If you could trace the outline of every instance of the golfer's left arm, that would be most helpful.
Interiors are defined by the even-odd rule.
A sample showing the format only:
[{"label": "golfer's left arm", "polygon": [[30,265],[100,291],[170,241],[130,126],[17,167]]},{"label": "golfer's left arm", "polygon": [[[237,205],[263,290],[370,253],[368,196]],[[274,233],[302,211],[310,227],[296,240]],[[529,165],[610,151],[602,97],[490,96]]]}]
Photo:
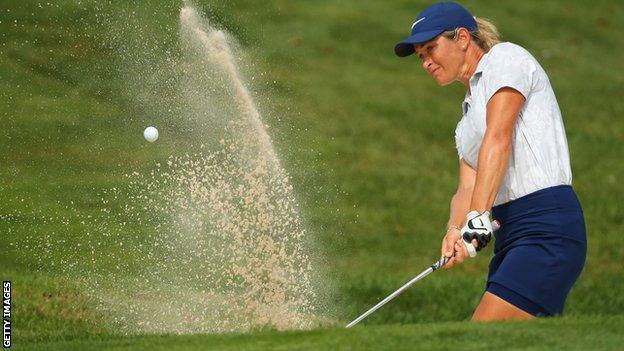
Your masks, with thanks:
[{"label": "golfer's left arm", "polygon": [[481,145],[479,154],[476,180],[470,207],[470,211],[475,210],[479,212],[490,211],[501,183],[506,173],[508,162],[512,148],[512,138],[516,122],[525,100],[524,96],[516,90],[507,87],[499,90],[491,97],[487,105],[486,121],[487,125],[486,131]]},{"label": "golfer's left arm", "polygon": [[[525,100],[524,95],[512,88],[505,87],[497,91],[490,99],[487,105],[486,119],[487,127],[479,152],[476,179],[469,210],[481,213],[490,211],[501,183],[506,173],[508,162],[512,149],[512,138],[516,122]],[[463,258],[468,256],[468,251],[462,243],[460,238],[455,246],[456,250],[460,251],[459,263]],[[471,241],[476,248],[476,240]]]}]

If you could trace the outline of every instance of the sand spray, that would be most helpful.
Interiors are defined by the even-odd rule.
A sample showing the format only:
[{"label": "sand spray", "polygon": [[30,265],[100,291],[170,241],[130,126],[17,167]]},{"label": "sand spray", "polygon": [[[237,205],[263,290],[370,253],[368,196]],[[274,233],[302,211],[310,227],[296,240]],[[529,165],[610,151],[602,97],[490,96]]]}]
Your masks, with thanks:
[{"label": "sand spray", "polygon": [[[233,38],[224,30],[215,28],[188,2],[180,10],[180,55],[168,59],[167,73],[172,92],[166,96],[172,118],[179,118],[180,125],[190,126],[197,141],[195,151],[172,154],[165,162],[156,162],[150,170],[126,173],[128,188],[107,190],[102,195],[101,216],[84,215],[80,219],[88,230],[78,244],[56,237],[37,239],[40,246],[62,254],[41,254],[40,261],[61,271],[89,297],[102,315],[111,316],[111,329],[127,333],[199,333],[244,332],[260,328],[273,328],[278,330],[311,328],[327,323],[330,310],[320,294],[320,257],[310,233],[305,228],[289,175],[281,165],[259,111],[238,67]],[[136,94],[142,104],[160,102],[144,90]],[[76,218],[62,217],[63,224],[75,223]],[[138,78],[136,86],[147,86]]]}]

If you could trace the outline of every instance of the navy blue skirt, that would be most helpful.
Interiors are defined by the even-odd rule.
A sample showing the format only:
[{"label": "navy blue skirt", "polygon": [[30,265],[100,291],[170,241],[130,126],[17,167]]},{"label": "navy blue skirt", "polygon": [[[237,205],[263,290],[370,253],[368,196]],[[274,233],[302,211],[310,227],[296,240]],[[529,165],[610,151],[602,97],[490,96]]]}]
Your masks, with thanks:
[{"label": "navy blue skirt", "polygon": [[574,191],[571,186],[563,185],[543,189],[501,205],[493,207],[492,214],[493,218],[500,221],[501,227],[495,234],[494,256],[490,262],[488,280],[486,290],[535,316],[544,316],[562,314],[568,293],[583,269],[586,255],[586,237],[585,224],[582,209]]}]

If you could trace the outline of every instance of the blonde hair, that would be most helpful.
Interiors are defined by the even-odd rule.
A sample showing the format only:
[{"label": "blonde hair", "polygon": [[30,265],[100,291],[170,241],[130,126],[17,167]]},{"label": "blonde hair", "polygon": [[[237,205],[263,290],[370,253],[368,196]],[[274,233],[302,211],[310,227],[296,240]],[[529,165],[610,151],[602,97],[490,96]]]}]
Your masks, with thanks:
[{"label": "blonde hair", "polygon": [[[500,35],[496,27],[492,22],[488,20],[483,18],[475,17],[477,24],[477,30],[470,32],[471,37],[474,42],[482,49],[487,53],[492,47],[500,42]],[[454,30],[443,32],[442,36],[453,40],[457,39],[458,31],[458,27]]]}]

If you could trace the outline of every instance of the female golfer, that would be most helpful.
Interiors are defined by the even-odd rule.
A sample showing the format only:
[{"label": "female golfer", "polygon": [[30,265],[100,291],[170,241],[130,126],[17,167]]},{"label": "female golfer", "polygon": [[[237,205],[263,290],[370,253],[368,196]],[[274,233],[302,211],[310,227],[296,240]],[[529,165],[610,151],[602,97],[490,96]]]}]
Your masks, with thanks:
[{"label": "female golfer", "polygon": [[435,4],[422,11],[411,25],[411,36],[395,45],[395,53],[402,57],[414,54],[421,60],[423,68],[442,86],[458,81],[465,86],[466,92],[462,107],[463,114],[456,128],[455,136],[459,159],[459,185],[452,199],[447,232],[442,242],[442,254],[450,259],[445,267],[450,268],[487,245],[493,232],[491,220],[498,220],[502,226],[495,234],[496,240],[485,292],[472,317],[474,321],[522,319],[561,314],[568,293],[582,271],[586,253],[585,225],[581,206],[571,186],[572,179],[566,136],[558,104],[546,73],[532,55],[520,46],[510,43],[500,43],[496,28],[485,20],[473,17],[466,9],[454,2]]}]

